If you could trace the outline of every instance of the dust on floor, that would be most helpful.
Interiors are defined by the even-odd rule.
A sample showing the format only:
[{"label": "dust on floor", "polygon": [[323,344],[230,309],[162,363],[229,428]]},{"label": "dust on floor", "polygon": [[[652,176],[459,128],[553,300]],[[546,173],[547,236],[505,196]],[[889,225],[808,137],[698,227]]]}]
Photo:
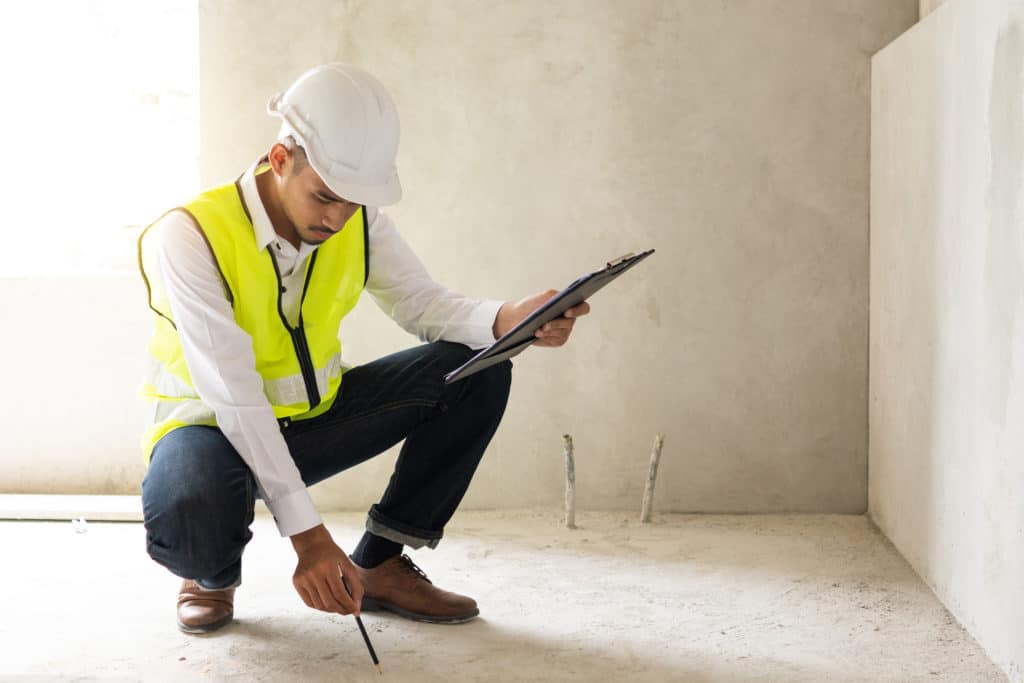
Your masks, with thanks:
[{"label": "dust on floor", "polygon": [[[482,617],[464,626],[438,626],[367,614],[364,619],[388,681],[650,681],[739,682],[772,681],[1002,681],[1006,680],[891,546],[863,517],[820,515],[788,516],[656,515],[653,524],[640,526],[633,515],[578,512],[576,531],[563,528],[555,511],[459,512],[438,549],[410,552],[437,585],[476,597]],[[257,517],[235,603],[236,622],[215,635],[199,637],[178,633],[173,619],[178,580],[146,558],[141,524],[96,522],[78,530],[69,522],[2,522],[4,607],[0,627],[0,680],[102,680],[379,681],[353,619],[306,609],[291,587],[294,554],[268,517]],[[339,544],[350,549],[361,533],[363,515],[331,513],[324,518]]]}]

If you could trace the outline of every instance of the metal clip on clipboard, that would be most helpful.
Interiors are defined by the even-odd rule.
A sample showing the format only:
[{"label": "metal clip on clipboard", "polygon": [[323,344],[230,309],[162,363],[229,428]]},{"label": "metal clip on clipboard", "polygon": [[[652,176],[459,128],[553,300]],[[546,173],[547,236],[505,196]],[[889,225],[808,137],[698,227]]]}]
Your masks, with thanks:
[{"label": "metal clip on clipboard", "polygon": [[607,262],[607,268],[611,269],[612,268],[634,257],[635,256],[634,252],[629,252],[629,253],[617,259]]}]

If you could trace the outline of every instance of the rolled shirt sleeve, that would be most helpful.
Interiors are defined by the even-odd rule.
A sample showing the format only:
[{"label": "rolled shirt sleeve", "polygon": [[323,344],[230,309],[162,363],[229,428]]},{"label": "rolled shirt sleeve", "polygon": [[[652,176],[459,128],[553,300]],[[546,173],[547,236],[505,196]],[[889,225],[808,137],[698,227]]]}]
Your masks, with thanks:
[{"label": "rolled shirt sleeve", "polygon": [[461,343],[473,348],[483,348],[494,342],[493,324],[504,301],[468,298],[434,282],[421,261],[402,237],[391,218],[379,209],[367,208],[369,230],[370,268],[366,289],[380,309],[404,329],[426,342],[447,341]]}]

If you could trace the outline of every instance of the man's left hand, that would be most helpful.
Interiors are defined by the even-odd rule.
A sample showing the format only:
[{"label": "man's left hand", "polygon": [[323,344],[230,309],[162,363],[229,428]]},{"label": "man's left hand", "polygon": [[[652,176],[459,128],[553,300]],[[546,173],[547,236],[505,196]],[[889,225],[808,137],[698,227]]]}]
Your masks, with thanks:
[{"label": "man's left hand", "polygon": [[[544,292],[525,298],[517,302],[506,302],[499,310],[493,326],[493,332],[496,340],[512,329],[530,314],[559,293],[556,289]],[[549,321],[536,332],[537,341],[534,345],[545,347],[560,347],[568,341],[576,319],[591,312],[587,301],[565,311],[562,317]]]}]

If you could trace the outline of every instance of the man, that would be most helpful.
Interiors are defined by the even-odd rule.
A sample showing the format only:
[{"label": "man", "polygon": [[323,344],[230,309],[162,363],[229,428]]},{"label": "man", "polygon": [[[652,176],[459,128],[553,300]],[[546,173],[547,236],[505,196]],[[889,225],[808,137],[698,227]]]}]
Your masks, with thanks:
[{"label": "man", "polygon": [[[269,103],[267,111],[283,120],[280,135],[268,152],[233,183],[209,190],[146,228],[139,240],[140,266],[156,318],[144,391],[154,407],[142,445],[149,464],[142,488],[148,553],[183,580],[178,597],[177,626],[187,633],[211,632],[230,622],[256,497],[262,497],[298,557],[292,585],[308,607],[343,614],[382,609],[425,622],[460,623],[479,614],[473,599],[436,588],[402,550],[437,545],[503,415],[511,380],[508,360],[448,386],[442,377],[509,330],[555,293],[548,291],[516,302],[478,301],[453,293],[434,282],[380,207],[397,202],[402,194],[395,167],[399,120],[391,97],[376,79],[352,65],[330,64],[312,69]],[[332,540],[305,488],[384,451],[405,439],[387,490],[369,512],[366,530],[350,557]],[[365,289],[399,325],[429,343],[352,369],[342,366],[338,326]],[[539,346],[561,346],[569,338],[575,318],[590,311],[585,302],[537,332]]]}]

